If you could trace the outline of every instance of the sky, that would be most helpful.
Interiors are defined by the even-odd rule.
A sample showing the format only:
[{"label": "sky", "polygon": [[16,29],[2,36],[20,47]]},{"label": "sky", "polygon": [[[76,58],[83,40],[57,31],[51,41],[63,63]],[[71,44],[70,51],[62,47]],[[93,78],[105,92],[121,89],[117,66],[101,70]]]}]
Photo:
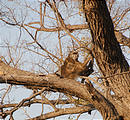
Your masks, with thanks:
[{"label": "sky", "polygon": [[[3,23],[0,28],[0,46],[5,45],[9,40],[10,45],[16,45],[17,43],[16,41],[19,37],[20,33],[19,28],[15,28],[10,26],[5,26]],[[32,92],[31,90],[27,90],[22,86],[13,86],[10,93],[7,96],[5,102],[12,101],[18,102],[22,100],[23,98],[28,97],[32,94]],[[20,68],[26,70],[38,71],[39,70],[34,63],[37,61],[41,61],[38,59],[42,59],[42,57],[40,57],[35,54],[28,52],[26,52],[26,54],[24,50],[22,51],[20,51],[25,53],[25,55],[23,55],[22,60],[22,62]],[[24,114],[25,114],[25,111],[27,111],[27,113],[33,117],[34,117],[41,114],[41,106],[37,104],[36,105],[32,105],[31,107],[22,108],[14,113],[15,119],[16,120],[23,120],[27,118]],[[56,41],[54,37],[54,33],[46,33],[42,35],[39,34],[39,39],[44,40],[46,46],[50,45],[50,49],[53,48],[54,45],[58,43],[54,42]],[[81,116],[80,115],[80,120],[102,120],[102,118],[99,112],[97,111],[93,111],[91,116],[86,113]],[[0,47],[0,55],[6,57],[8,60],[8,53],[7,48]],[[30,37],[29,37],[27,33],[23,32],[24,35],[22,37],[20,42],[25,41],[26,44],[26,41],[32,42]],[[64,120],[68,120],[68,115],[60,117],[59,117],[54,120],[59,120],[63,119]],[[55,93],[49,96],[50,98],[55,97],[56,99],[57,95],[57,92],[55,95]],[[32,19],[31,17],[32,20],[34,16],[34,14],[29,12],[27,14],[31,15]],[[1,87],[6,88],[9,86],[5,84],[3,85],[0,86]],[[77,115],[71,115],[71,118],[77,119],[76,118]],[[50,109],[47,105],[47,109],[44,112],[50,111],[51,107]],[[9,2],[8,4],[9,6],[13,4],[14,3]],[[78,18],[72,22],[75,24]],[[129,36],[129,33],[128,32],[124,33],[128,36]],[[117,0],[121,2],[126,1],[124,0]],[[15,55],[14,58],[18,58],[19,56]],[[48,39],[43,39],[46,38],[48,36],[49,36]],[[0,1],[4,2],[6,1],[2,0]],[[53,42],[49,42],[52,40],[53,38]],[[30,65],[29,63],[31,62],[32,64]],[[37,20],[37,18],[34,18],[35,19]],[[29,0],[28,0],[29,2],[31,1]],[[66,39],[68,39],[67,36]],[[8,120],[8,118],[5,119]],[[29,20],[28,18],[27,21]],[[15,52],[15,47],[14,50]],[[37,17],[36,15],[35,17]],[[69,19],[68,20],[69,22]],[[25,62],[27,63],[24,63]]]}]

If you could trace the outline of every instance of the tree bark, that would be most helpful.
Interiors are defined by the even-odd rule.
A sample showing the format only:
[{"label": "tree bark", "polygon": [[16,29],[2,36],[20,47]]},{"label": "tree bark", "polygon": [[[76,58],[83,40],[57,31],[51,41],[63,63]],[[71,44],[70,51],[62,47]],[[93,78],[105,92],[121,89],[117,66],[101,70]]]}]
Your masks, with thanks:
[{"label": "tree bark", "polygon": [[[67,94],[69,94],[85,100],[85,101],[89,101],[101,114],[106,118],[107,117],[107,113],[110,115],[113,120],[117,119],[117,120],[119,119],[119,115],[117,112],[117,111],[110,101],[109,101],[95,89],[91,83],[86,83],[86,85],[80,83],[72,79],[60,78],[59,76],[53,75],[47,75],[49,76],[35,74],[17,69],[15,68],[13,68],[0,61],[0,83],[6,83],[16,85],[23,85],[28,87],[26,88],[35,88],[42,89],[44,86],[48,91],[61,92]],[[4,114],[8,114],[10,113],[6,113]]]},{"label": "tree bark", "polygon": [[128,71],[129,71],[129,66],[123,54],[122,53],[119,43],[118,43],[114,33],[114,29],[112,21],[106,5],[105,0],[100,1],[92,0],[85,0],[84,8],[86,14],[88,25],[89,25],[92,36],[94,48],[93,53],[97,63],[104,77],[103,79],[109,89],[110,89],[114,92],[113,96],[106,97],[106,98],[102,95],[95,89],[94,88],[91,83],[86,83],[86,85],[80,83],[74,80],[66,79],[61,78],[55,75],[51,75],[47,76],[43,75],[38,75],[28,72],[16,69],[9,66],[5,64],[0,60],[0,83],[5,83],[17,85],[21,85],[28,86],[31,88],[36,88],[40,89],[44,87],[46,87],[47,90],[52,91],[56,91],[65,93],[76,96],[85,100],[89,101],[102,115],[104,119],[105,120],[119,120],[120,116],[123,116],[125,120],[129,120],[130,118],[129,113],[130,115],[130,102],[129,104],[130,98],[130,75]]},{"label": "tree bark", "polygon": [[[84,9],[84,11],[86,15],[86,19],[90,28],[91,33],[92,37],[93,47],[94,47],[93,52],[94,56],[99,67],[102,73],[105,78],[104,80],[106,84],[106,85],[109,89],[109,91],[111,90],[117,98],[115,99],[111,98],[113,99],[106,98],[112,101],[118,112],[122,117],[123,115],[125,120],[126,120],[130,119],[130,81],[129,66],[123,54],[118,41],[117,40],[114,33],[114,28],[110,14],[107,8],[107,6],[105,0],[85,0]],[[105,120],[108,118],[104,118]],[[120,97],[120,101],[119,99]]]}]

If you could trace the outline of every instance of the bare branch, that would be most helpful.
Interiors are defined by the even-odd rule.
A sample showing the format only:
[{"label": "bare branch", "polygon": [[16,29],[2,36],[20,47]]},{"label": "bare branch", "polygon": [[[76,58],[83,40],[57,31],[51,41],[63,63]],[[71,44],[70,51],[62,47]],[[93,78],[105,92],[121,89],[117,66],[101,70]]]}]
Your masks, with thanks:
[{"label": "bare branch", "polygon": [[[13,68],[5,64],[1,61],[0,66],[0,72],[1,70],[0,79],[0,83],[16,84],[19,85],[31,86],[35,88],[36,87],[40,89],[44,87],[49,90],[52,91],[56,91],[75,96],[84,100],[86,100],[90,102],[90,104],[93,104],[96,109],[102,114],[102,109],[105,109],[106,112],[110,114],[112,114],[116,112],[113,105],[103,96],[95,89],[91,83],[86,83],[86,85],[83,84],[76,81],[72,79],[61,78],[55,75],[46,75],[48,76],[42,75],[38,75],[28,72],[19,70],[15,68]],[[16,108],[24,104],[23,103],[23,102],[21,102]],[[26,100],[25,98],[24,102]],[[100,102],[101,101],[103,102]]]},{"label": "bare branch", "polygon": [[[23,105],[24,106],[31,106],[29,105],[37,103],[42,104],[48,104],[48,102],[41,99],[35,99],[37,98],[30,100],[25,102]],[[73,104],[73,102],[72,101],[68,99],[64,100],[58,100],[60,99],[56,100],[49,100],[50,103],[54,105],[65,104]],[[5,108],[15,107],[17,104],[18,103],[15,103],[11,104],[6,104],[0,105],[0,109]],[[87,105],[85,101],[84,103],[83,100],[81,104],[81,102],[78,104],[83,105]],[[77,102],[78,102],[78,101],[77,100]]]},{"label": "bare branch", "polygon": [[61,109],[57,111],[48,113],[40,116],[35,117],[35,118],[29,119],[27,120],[32,120],[45,119],[53,118],[59,116],[63,115],[72,114],[83,113],[88,112],[95,109],[94,108],[94,107],[88,105],[88,106],[79,107],[67,108]]},{"label": "bare branch", "polygon": [[115,34],[117,39],[119,43],[125,45],[123,46],[128,46],[130,49],[130,38],[127,37],[120,32],[116,31],[115,30]]},{"label": "bare branch", "polygon": [[[43,26],[40,28],[32,26],[29,25],[35,24],[39,24],[40,26],[40,22],[31,22],[27,24],[23,24],[26,26],[37,30],[38,31],[53,32],[61,31],[64,30],[63,27],[59,27],[61,26],[54,28],[46,28]],[[130,38],[129,38],[124,35],[119,31],[115,30],[115,34],[119,43],[125,45],[123,46],[127,46],[130,47]],[[66,28],[70,31],[72,32],[76,30],[80,30],[89,29],[89,26],[86,24],[81,24],[77,25],[66,25]],[[19,24],[14,24],[7,21],[1,18],[0,19],[1,20],[6,23],[6,24],[15,26]],[[25,30],[27,30],[26,28]]]},{"label": "bare branch", "polygon": [[40,94],[44,91],[46,90],[46,88],[42,88],[42,90],[40,90],[40,91],[25,99],[24,99],[20,102],[18,103],[20,104],[18,104],[13,108],[11,110],[7,110],[2,113],[0,113],[0,116],[6,116],[11,114],[12,116],[13,112],[14,112],[21,107],[22,107],[25,102],[30,100],[36,96]]},{"label": "bare branch", "polygon": [[116,29],[117,26],[125,16],[130,10],[130,8],[128,8],[124,10],[120,15],[116,16],[115,20],[116,18],[116,20],[112,22],[116,23],[114,25]]}]

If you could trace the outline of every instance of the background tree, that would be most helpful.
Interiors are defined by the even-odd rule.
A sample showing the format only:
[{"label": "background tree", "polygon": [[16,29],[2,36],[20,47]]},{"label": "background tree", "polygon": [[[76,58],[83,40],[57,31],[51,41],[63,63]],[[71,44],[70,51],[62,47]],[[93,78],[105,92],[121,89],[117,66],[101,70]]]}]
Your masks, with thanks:
[{"label": "background tree", "polygon": [[[1,111],[0,114],[2,118],[10,117],[12,120],[16,111],[27,106],[32,107],[32,104],[38,103],[42,105],[42,108],[41,115],[32,118],[26,113],[29,119],[46,119],[68,114],[78,114],[77,119],[82,115],[80,114],[88,112],[90,114],[95,109],[100,112],[104,120],[114,119],[122,119],[129,120],[130,118],[129,114],[130,108],[130,81],[129,66],[122,52],[119,42],[124,46],[128,46],[123,49],[128,50],[130,39],[123,35],[122,31],[127,31],[129,27],[125,22],[125,24],[121,21],[127,20],[127,15],[129,8],[117,5],[118,1],[111,0],[107,0],[108,10],[105,0],[101,1],[88,0],[78,1],[53,1],[48,0],[44,1],[26,2],[24,3],[20,1],[7,2],[1,2],[1,23],[5,25],[5,24],[12,28],[18,28],[19,31],[17,36],[18,42],[13,43],[14,41],[6,41],[6,46],[1,43],[4,48],[7,47],[8,52],[8,56],[1,52],[0,69],[0,83],[6,83],[11,85],[1,88],[1,103],[0,107]],[[80,61],[82,62],[87,59],[91,58],[91,52],[95,58],[94,73],[90,76],[85,78],[87,82],[84,84],[72,79],[62,78],[54,74],[62,65],[68,53],[74,49],[78,49],[80,56]],[[30,94],[20,101],[16,103],[10,101],[6,104],[7,97],[12,89],[14,85],[21,85],[25,86],[25,89],[33,89],[33,95]],[[45,108],[43,106],[45,104],[51,105],[51,111],[44,113]],[[68,107],[63,109],[58,106],[62,104]],[[19,70],[23,68],[26,70],[30,69],[30,72]],[[32,69],[28,63],[33,62],[32,63]],[[109,13],[111,13],[112,21]],[[56,95],[56,99],[52,98]],[[51,99],[47,96],[50,95]],[[121,27],[125,26],[125,28]],[[90,34],[92,38],[91,40]],[[25,60],[29,62],[25,62]],[[73,107],[69,105],[73,105]]]}]

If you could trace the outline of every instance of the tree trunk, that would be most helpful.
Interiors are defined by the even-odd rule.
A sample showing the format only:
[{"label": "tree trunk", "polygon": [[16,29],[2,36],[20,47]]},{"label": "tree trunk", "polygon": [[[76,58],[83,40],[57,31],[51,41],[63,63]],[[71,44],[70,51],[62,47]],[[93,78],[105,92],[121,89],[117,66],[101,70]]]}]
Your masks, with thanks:
[{"label": "tree trunk", "polygon": [[[106,98],[111,101],[117,110],[119,114],[119,115],[123,116],[125,120],[130,120],[130,77],[129,66],[123,54],[119,44],[115,36],[114,32],[114,28],[110,14],[107,8],[107,6],[105,0],[84,0],[84,10],[86,17],[86,19],[90,28],[91,33],[92,37],[93,47],[93,53],[97,63],[104,77],[104,79],[103,79],[105,83],[107,88],[108,88],[106,94]],[[111,90],[114,94],[113,96],[109,94]],[[105,116],[103,116],[105,120],[106,120]]]}]

